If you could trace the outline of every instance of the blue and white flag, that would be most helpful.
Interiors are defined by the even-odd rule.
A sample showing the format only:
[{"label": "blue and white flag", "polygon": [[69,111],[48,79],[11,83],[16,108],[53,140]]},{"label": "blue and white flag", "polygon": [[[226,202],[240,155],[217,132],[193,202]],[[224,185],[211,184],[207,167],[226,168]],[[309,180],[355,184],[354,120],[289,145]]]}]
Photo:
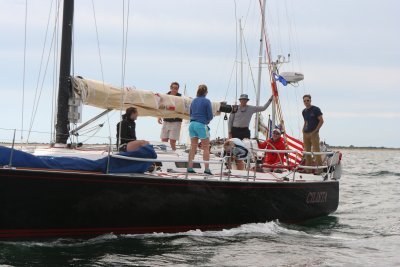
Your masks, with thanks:
[{"label": "blue and white flag", "polygon": [[289,83],[280,75],[274,73],[274,77],[276,81],[278,81],[284,85],[285,86]]}]

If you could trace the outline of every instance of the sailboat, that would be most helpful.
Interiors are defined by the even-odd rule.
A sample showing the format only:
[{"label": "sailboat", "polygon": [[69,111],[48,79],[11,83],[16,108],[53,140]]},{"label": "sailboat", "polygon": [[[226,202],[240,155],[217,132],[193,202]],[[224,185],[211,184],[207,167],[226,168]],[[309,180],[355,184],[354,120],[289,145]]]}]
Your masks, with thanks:
[{"label": "sailboat", "polygon": [[[190,174],[186,173],[187,155],[183,152],[171,152],[149,145],[137,151],[120,153],[113,151],[111,143],[106,154],[66,147],[68,137],[78,129],[69,130],[69,124],[78,119],[81,104],[96,106],[106,110],[123,109],[129,106],[137,107],[141,114],[158,117],[180,117],[187,120],[191,99],[186,97],[177,97],[131,88],[117,88],[107,84],[77,76],[71,77],[71,53],[74,0],[65,0],[63,4],[63,22],[56,134],[56,146],[45,156],[17,150],[14,145],[0,148],[0,239],[56,238],[61,237],[88,237],[107,233],[122,234],[131,234],[161,232],[183,232],[196,229],[209,230],[232,228],[247,223],[257,223],[275,220],[294,223],[330,214],[337,209],[339,198],[339,181],[341,174],[340,153],[335,151],[321,152],[325,157],[324,166],[304,166],[299,164],[283,167],[281,172],[258,172],[256,167],[257,161],[252,158],[259,150],[254,148],[247,161],[247,170],[226,170],[227,157],[211,157],[210,162],[214,175]],[[232,106],[219,102],[213,102],[214,115],[232,111]],[[278,99],[277,84],[273,74],[279,75],[271,64],[270,72],[275,105]],[[324,169],[323,175],[300,173],[301,169]],[[264,12],[263,12],[260,51],[264,51]],[[285,151],[266,151],[272,153],[290,153],[297,156],[300,151],[289,149]],[[199,169],[206,162],[196,159],[194,167]],[[285,79],[290,82],[292,78],[287,75]],[[156,166],[150,171],[150,165]]]}]

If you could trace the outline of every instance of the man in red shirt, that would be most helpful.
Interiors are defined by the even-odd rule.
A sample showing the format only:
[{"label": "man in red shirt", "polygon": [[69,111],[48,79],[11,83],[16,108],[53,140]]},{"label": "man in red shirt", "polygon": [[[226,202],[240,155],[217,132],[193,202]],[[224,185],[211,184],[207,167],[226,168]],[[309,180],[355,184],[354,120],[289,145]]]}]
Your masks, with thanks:
[{"label": "man in red shirt", "polygon": [[[272,133],[272,138],[271,138],[267,140],[262,143],[259,143],[258,145],[260,149],[281,150],[286,150],[286,146],[284,140],[281,136],[281,131],[278,129],[274,129]],[[264,166],[269,168],[273,167],[270,165],[275,165],[282,166],[285,162],[284,154],[282,153],[267,152],[265,157],[263,163]]]}]

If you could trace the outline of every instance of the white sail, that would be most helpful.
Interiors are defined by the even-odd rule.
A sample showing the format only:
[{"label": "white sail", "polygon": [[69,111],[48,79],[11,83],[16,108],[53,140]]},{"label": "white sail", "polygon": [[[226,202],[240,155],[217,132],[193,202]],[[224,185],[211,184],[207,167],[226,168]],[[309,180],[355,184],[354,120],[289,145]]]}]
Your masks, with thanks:
[{"label": "white sail", "polygon": [[[105,109],[124,110],[128,107],[137,107],[140,116],[147,116],[167,118],[176,118],[189,119],[190,106],[192,99],[185,96],[180,97],[161,93],[156,93],[148,90],[144,90],[128,87],[122,89],[118,87],[98,81],[81,78],[76,76],[72,78],[73,90],[74,97],[82,100],[83,104]],[[212,102],[213,115],[219,115],[220,103],[218,102]]]}]

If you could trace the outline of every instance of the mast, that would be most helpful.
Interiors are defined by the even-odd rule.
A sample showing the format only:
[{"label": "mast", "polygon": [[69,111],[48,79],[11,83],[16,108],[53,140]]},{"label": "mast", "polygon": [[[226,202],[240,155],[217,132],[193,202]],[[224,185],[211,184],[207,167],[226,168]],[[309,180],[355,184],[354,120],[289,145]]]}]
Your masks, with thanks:
[{"label": "mast", "polygon": [[[262,17],[260,39],[259,57],[258,68],[258,79],[256,97],[256,106],[259,106],[260,102],[260,95],[261,81],[263,54],[263,48],[264,44],[263,43],[264,39],[265,23],[265,12],[266,0],[263,0],[263,3],[261,13]],[[259,112],[256,113],[255,126],[255,137],[258,138],[259,122]]]},{"label": "mast", "polygon": [[69,136],[69,127],[68,110],[69,108],[68,103],[71,92],[71,82],[70,78],[71,70],[72,31],[73,27],[74,0],[64,0],[63,11],[62,39],[61,43],[60,66],[59,83],[57,111],[56,134],[56,143],[66,144]]}]

